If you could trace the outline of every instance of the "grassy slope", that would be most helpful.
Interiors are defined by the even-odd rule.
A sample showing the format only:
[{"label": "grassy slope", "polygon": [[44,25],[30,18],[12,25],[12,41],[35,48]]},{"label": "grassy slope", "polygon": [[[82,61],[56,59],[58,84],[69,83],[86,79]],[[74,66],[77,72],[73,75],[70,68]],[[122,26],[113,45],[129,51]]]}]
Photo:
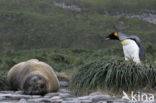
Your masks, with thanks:
[{"label": "grassy slope", "polygon": [[149,10],[153,10],[156,9],[155,4],[154,6],[154,1],[156,4],[156,1],[152,0],[99,0],[96,2],[93,0],[88,0],[87,2],[91,4],[96,8],[97,6],[101,9],[98,9],[99,12],[106,11],[108,11],[108,13],[110,12],[111,14],[122,13],[122,12],[129,13],[134,13],[138,14],[138,12],[140,13],[145,11],[147,10],[151,11]]},{"label": "grassy slope", "polygon": [[[91,61],[100,59],[101,58],[105,58],[105,60],[109,61],[120,60],[124,60],[123,52],[121,48],[113,48],[108,49],[95,50],[77,49],[41,49],[35,50],[37,49],[31,50],[26,50],[15,52],[2,52],[0,55],[0,71],[2,72],[7,70],[7,71],[14,65],[22,61],[25,61],[34,58],[38,59],[47,63],[53,67],[56,71],[61,72],[67,72],[87,63]],[[156,55],[155,54],[147,53],[147,62],[149,63],[153,63],[153,65],[156,65],[155,58]]]},{"label": "grassy slope", "polygon": [[78,1],[74,0],[55,0],[58,1],[63,1],[69,4],[75,4],[79,5],[87,11],[90,12],[97,12],[101,14],[102,13],[111,14],[111,15],[123,13],[131,13],[135,14],[152,11],[156,9],[155,2],[156,4],[156,1],[154,0],[76,0]]},{"label": "grassy slope", "polygon": [[[77,49],[42,49],[38,50],[26,50],[13,53],[9,52],[5,52],[1,53],[0,58],[1,63],[0,66],[0,70],[5,71],[5,70],[9,70],[11,67],[17,63],[22,62],[20,61],[25,61],[29,59],[35,58],[48,63],[50,65],[56,70],[56,71],[61,72],[59,71],[64,72],[64,71],[73,69],[73,68],[88,62],[88,61],[103,57],[105,55],[108,53],[108,52],[112,54],[108,56],[110,57],[113,56],[114,52],[115,51],[111,51],[95,50],[97,51],[93,50]],[[120,52],[121,52],[121,50],[117,50]],[[114,57],[114,58],[118,58],[119,57]],[[121,57],[120,55],[118,56]]]},{"label": "grassy slope", "polygon": [[[11,48],[12,49],[21,49],[44,48],[52,48],[56,47],[60,48],[69,48],[67,47],[74,48],[99,48],[108,47],[108,44],[112,44],[109,42],[105,42],[101,41],[101,36],[106,35],[111,32],[115,31],[114,24],[120,21],[124,21],[131,26],[127,29],[122,31],[123,32],[136,34],[140,36],[142,40],[149,38],[148,41],[154,41],[151,37],[156,33],[155,29],[156,25],[151,24],[137,19],[127,19],[122,17],[120,18],[116,18],[109,16],[103,16],[103,14],[98,12],[88,12],[85,10],[81,12],[77,12],[68,10],[69,9],[64,9],[54,6],[52,0],[32,0],[28,1],[24,0],[16,0],[12,1],[6,0],[1,0],[0,3],[0,36],[3,38],[0,38],[1,48],[6,50]],[[82,3],[92,11],[89,5],[92,7],[96,7],[92,9],[98,9],[99,1],[95,2],[87,0],[88,1],[79,1]],[[101,1],[101,5],[102,4],[106,5],[107,3]],[[152,0],[150,1],[151,5]],[[70,3],[74,3],[73,1]],[[106,1],[109,3],[111,2]],[[150,7],[154,8],[153,6]],[[138,5],[138,3],[135,4]]]}]

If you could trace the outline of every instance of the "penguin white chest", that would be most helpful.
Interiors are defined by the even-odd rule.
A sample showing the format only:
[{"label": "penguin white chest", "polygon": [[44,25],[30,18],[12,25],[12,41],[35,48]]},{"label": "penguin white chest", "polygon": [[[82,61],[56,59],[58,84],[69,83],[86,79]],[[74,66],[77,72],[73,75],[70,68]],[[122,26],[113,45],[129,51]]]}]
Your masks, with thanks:
[{"label": "penguin white chest", "polygon": [[121,41],[122,45],[123,45],[123,49],[125,58],[125,60],[132,59],[133,59],[134,62],[139,63],[140,63],[139,52],[139,48],[137,44],[134,40],[128,39]]}]

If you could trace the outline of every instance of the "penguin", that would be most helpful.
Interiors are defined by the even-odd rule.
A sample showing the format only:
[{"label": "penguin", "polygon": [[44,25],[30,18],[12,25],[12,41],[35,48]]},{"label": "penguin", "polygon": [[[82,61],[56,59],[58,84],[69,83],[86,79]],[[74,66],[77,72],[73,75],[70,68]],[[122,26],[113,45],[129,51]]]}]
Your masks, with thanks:
[{"label": "penguin", "polygon": [[127,60],[131,59],[135,62],[138,63],[142,63],[140,62],[145,60],[145,53],[144,48],[142,44],[140,38],[135,35],[126,34],[119,32],[114,32],[105,37],[105,40],[119,40],[123,47],[123,49],[125,60]]}]

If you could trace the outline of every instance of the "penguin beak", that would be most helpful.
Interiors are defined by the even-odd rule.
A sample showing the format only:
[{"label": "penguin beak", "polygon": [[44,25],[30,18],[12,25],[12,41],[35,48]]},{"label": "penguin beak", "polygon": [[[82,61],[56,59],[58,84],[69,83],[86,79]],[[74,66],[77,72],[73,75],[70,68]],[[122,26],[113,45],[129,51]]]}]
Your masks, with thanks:
[{"label": "penguin beak", "polygon": [[111,39],[107,37],[103,40],[109,40]]}]

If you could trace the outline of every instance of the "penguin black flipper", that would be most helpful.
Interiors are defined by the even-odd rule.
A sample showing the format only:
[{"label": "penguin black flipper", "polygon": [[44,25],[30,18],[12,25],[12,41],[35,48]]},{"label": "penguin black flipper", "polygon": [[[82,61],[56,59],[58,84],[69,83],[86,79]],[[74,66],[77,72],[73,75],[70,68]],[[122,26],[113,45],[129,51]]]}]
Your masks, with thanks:
[{"label": "penguin black flipper", "polygon": [[135,41],[139,47],[139,56],[141,61],[144,61],[145,59],[145,53],[143,45],[141,42],[141,41],[138,37],[134,35],[130,35],[129,38],[135,40]]}]

